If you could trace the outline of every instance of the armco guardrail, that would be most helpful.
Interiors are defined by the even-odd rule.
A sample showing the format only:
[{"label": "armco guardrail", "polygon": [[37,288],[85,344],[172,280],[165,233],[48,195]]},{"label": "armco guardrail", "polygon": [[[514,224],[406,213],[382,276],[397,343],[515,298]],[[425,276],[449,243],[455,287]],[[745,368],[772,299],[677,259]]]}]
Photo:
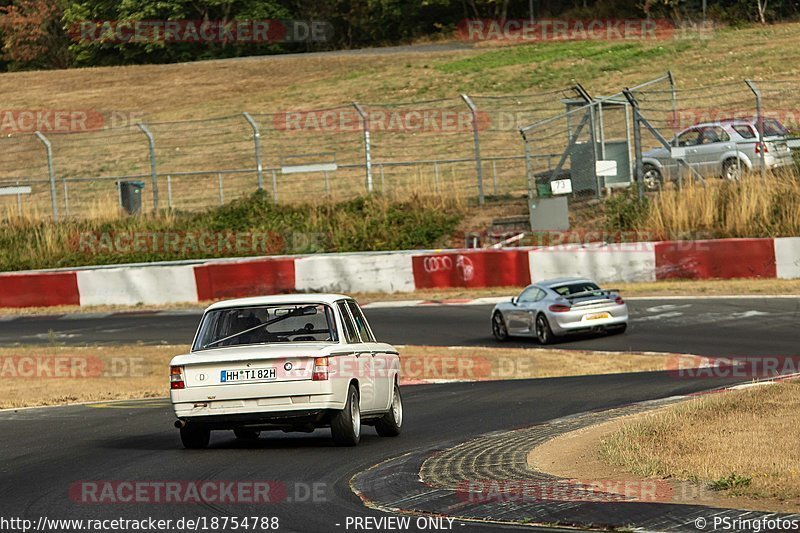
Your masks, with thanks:
[{"label": "armco guardrail", "polygon": [[603,283],[649,281],[671,279],[800,278],[800,237],[768,239],[735,239],[575,245],[541,248],[510,248],[498,250],[472,250],[403,251],[374,253],[325,254],[211,260],[187,264],[159,263],[49,271],[33,271],[0,274],[0,307],[20,307],[68,305],[123,305],[180,303],[288,292],[408,292],[424,288],[524,286],[533,281],[562,276],[586,276]]}]

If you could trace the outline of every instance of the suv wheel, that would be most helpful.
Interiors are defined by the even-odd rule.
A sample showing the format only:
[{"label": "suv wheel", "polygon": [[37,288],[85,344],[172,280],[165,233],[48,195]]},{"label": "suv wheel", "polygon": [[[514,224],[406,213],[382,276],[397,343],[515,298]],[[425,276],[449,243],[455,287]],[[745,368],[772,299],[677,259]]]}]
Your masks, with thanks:
[{"label": "suv wheel", "polygon": [[660,190],[663,185],[663,177],[659,169],[655,166],[649,163],[643,165],[643,171],[642,178],[645,190],[652,192]]},{"label": "suv wheel", "polygon": [[742,174],[742,170],[740,162],[736,159],[727,159],[723,164],[723,178],[729,181],[737,181],[741,179]]}]

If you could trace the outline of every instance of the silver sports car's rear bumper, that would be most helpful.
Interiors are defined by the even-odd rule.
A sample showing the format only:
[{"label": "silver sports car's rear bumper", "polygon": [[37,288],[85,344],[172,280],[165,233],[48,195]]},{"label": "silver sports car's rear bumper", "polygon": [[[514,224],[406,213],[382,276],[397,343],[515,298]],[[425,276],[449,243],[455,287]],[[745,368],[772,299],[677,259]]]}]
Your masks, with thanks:
[{"label": "silver sports car's rear bumper", "polygon": [[600,328],[620,326],[628,322],[628,310],[626,304],[617,304],[613,302],[608,305],[583,308],[579,307],[566,312],[548,312],[548,320],[554,334],[559,335]]}]

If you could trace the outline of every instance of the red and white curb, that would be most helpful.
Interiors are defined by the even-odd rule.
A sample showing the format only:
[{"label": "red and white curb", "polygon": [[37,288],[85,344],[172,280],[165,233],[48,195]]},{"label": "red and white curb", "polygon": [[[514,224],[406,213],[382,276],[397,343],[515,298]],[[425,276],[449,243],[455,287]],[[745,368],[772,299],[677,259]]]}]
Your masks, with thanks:
[{"label": "red and white curb", "polygon": [[[540,248],[528,248],[409,251],[259,257],[168,263],[109,266],[7,273],[0,274],[0,307],[25,307],[119,305],[160,305],[293,292],[400,293],[423,289],[507,287],[522,287],[547,278],[567,276],[589,277],[601,283],[640,282],[675,279],[800,278],[800,237],[770,239],[728,239],[697,241],[673,241],[615,244],[598,243]],[[443,303],[421,301],[422,305],[439,305]]]}]

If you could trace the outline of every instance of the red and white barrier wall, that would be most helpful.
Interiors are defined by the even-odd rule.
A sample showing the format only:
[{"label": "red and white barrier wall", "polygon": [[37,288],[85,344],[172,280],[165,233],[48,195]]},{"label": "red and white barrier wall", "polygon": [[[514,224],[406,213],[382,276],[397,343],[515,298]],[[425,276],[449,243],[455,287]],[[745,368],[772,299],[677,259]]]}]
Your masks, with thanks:
[{"label": "red and white barrier wall", "polygon": [[162,263],[52,271],[35,271],[0,274],[0,307],[18,307],[109,304],[122,305],[177,303],[291,292],[408,292],[425,288],[521,286],[548,278],[568,276],[585,276],[603,283],[651,281],[671,279],[800,278],[800,237],[771,239],[733,239],[644,243],[571,245],[535,249],[406,251],[377,253],[326,254],[211,260],[189,264]]}]

